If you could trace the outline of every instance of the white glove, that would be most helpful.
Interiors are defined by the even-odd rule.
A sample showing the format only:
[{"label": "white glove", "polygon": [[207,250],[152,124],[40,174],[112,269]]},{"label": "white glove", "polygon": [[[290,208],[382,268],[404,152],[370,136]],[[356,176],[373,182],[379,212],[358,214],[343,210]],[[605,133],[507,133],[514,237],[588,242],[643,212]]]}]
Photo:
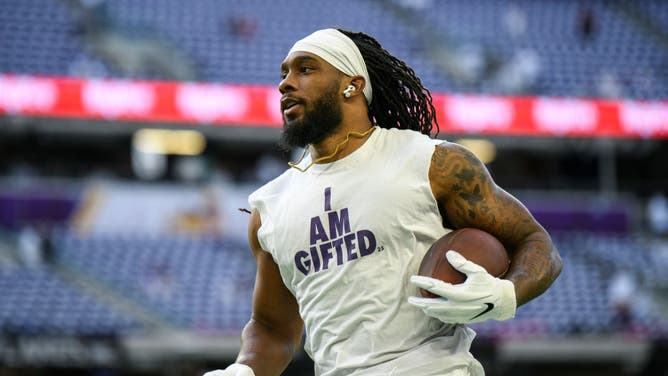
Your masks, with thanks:
[{"label": "white glove", "polygon": [[437,279],[424,276],[412,276],[410,282],[419,287],[441,297],[435,298],[411,297],[407,298],[409,303],[422,309],[427,315],[448,323],[473,323],[485,321],[491,319],[501,321],[514,317],[517,305],[514,285],[511,281],[494,277],[486,271],[483,267],[468,260],[455,251],[449,250],[446,254],[446,258],[454,268],[467,275],[466,281],[460,284],[450,284]]},{"label": "white glove", "polygon": [[222,370],[216,370],[205,373],[203,376],[255,376],[255,375],[252,369],[246,365],[237,363],[235,363]]}]

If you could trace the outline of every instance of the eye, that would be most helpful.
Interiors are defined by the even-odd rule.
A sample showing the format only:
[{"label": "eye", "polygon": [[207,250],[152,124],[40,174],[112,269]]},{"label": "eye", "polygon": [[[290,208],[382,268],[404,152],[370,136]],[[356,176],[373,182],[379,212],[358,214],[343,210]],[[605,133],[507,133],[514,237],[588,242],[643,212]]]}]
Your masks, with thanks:
[{"label": "eye", "polygon": [[285,71],[281,71],[280,75],[280,79],[283,80],[287,77],[287,72]]},{"label": "eye", "polygon": [[309,73],[311,71],[315,69],[309,66],[302,66],[300,69],[301,72],[304,73]]}]

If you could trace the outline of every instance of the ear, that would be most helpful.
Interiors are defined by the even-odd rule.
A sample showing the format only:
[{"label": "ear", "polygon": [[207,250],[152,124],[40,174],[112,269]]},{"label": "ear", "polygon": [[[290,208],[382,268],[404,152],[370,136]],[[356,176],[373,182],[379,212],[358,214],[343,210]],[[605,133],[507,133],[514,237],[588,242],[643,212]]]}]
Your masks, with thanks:
[{"label": "ear", "polygon": [[360,76],[352,76],[349,85],[351,85],[355,86],[355,93],[353,94],[359,95],[363,95],[362,92],[364,88],[366,83],[364,77]]},{"label": "ear", "polygon": [[352,98],[358,95],[363,95],[362,91],[365,85],[365,79],[361,76],[353,76],[341,81],[343,87],[342,92],[346,98]]}]

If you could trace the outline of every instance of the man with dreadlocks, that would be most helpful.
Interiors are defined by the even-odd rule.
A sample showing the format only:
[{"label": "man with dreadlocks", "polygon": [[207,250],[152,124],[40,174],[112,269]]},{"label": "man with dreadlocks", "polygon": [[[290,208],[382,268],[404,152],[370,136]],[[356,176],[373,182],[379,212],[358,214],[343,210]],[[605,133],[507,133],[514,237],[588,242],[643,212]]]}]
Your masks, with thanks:
[{"label": "man with dreadlocks", "polygon": [[[206,376],[255,376],[278,375],[286,368],[300,344],[305,327],[305,349],[315,362],[315,374],[325,376],[357,375],[378,376],[483,375],[482,365],[468,352],[475,333],[463,324],[488,320],[505,320],[514,316],[516,307],[538,296],[548,288],[561,271],[561,260],[547,233],[517,200],[495,185],[484,165],[464,147],[430,138],[436,120],[430,93],[407,65],[384,50],[376,40],[366,34],[337,29],[322,29],[295,43],[281,66],[281,108],[284,120],[282,143],[306,148],[304,154],[287,171],[252,194],[249,199],[252,210],[248,236],[257,265],[252,318],[243,330],[241,349],[235,363],[224,370],[210,371]],[[469,277],[464,284],[451,285],[426,277],[414,276],[428,247],[450,229],[475,226],[500,238],[511,255],[512,265],[504,280],[489,275],[484,269],[451,250],[447,255],[449,262]],[[418,288],[425,288],[442,298],[418,298]]]}]

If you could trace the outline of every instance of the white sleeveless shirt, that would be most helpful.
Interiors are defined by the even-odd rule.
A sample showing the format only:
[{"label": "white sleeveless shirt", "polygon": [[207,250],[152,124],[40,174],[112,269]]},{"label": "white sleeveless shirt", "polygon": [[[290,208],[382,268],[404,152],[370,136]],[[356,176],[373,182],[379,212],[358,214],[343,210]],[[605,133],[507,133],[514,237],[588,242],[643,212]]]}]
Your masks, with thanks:
[{"label": "white sleeveless shirt", "polygon": [[[482,367],[468,352],[475,333],[464,326],[444,324],[407,303],[407,297],[419,295],[408,279],[416,274],[422,258],[432,243],[447,232],[429,184],[428,172],[435,145],[443,142],[409,130],[388,130],[377,127],[364,144],[350,155],[334,162],[314,165],[305,172],[290,169],[249,196],[249,205],[259,211],[262,223],[257,236],[263,249],[270,253],[279,268],[284,284],[295,295],[306,329],[305,350],[314,361],[316,375],[328,376],[351,375],[443,375],[453,368],[469,367],[473,375],[483,375]],[[300,168],[311,162],[305,159]]]}]

